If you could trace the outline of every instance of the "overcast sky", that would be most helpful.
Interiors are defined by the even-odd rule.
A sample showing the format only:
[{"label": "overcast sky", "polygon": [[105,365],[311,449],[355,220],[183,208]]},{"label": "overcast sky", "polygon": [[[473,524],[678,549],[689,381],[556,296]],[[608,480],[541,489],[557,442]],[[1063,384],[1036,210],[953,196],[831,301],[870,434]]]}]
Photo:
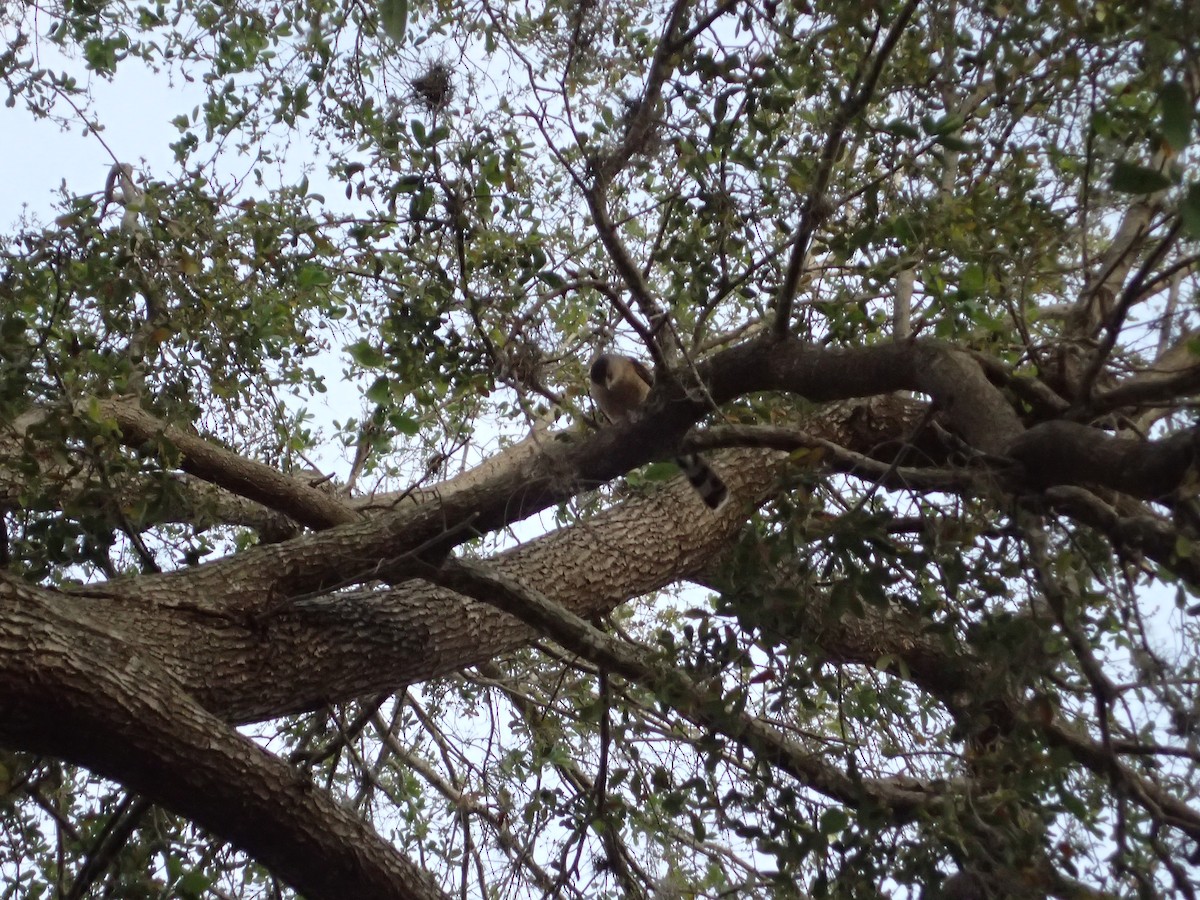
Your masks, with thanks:
[{"label": "overcast sky", "polygon": [[[0,179],[0,230],[10,232],[24,204],[44,219],[48,214],[53,193],[65,178],[72,193],[101,192],[113,160],[96,134],[83,135],[81,124],[63,132],[54,121],[34,119],[19,99],[12,109],[0,103],[0,165],[7,176]],[[117,82],[93,81],[95,119],[105,127],[100,136],[120,159],[138,166],[143,157],[160,178],[173,164],[168,144],[179,136],[169,121],[198,102],[202,92],[195,86],[148,72],[134,59],[121,64]],[[81,62],[51,58],[51,46],[44,41],[38,46],[39,65],[59,71],[66,71],[83,80],[86,76]],[[71,111],[65,103],[58,110],[65,115]]]}]

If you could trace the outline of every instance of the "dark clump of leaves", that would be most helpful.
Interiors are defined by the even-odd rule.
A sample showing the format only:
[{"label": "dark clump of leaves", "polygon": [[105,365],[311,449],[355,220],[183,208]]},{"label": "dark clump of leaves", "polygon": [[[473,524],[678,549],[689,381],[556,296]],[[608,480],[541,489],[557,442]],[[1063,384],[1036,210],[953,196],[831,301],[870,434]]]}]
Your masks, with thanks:
[{"label": "dark clump of leaves", "polygon": [[443,62],[432,62],[422,74],[412,79],[409,83],[418,102],[430,112],[436,112],[446,107],[453,97],[454,87],[450,68]]}]

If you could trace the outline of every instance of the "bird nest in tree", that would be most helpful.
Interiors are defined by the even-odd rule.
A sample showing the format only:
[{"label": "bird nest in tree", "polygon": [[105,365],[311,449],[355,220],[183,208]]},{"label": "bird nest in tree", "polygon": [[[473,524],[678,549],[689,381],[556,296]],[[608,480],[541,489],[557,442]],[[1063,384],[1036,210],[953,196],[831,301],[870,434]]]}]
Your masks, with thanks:
[{"label": "bird nest in tree", "polygon": [[410,81],[410,86],[419,102],[428,110],[435,111],[442,109],[449,103],[453,95],[454,87],[450,68],[445,63],[437,62],[429,65],[425,72]]}]

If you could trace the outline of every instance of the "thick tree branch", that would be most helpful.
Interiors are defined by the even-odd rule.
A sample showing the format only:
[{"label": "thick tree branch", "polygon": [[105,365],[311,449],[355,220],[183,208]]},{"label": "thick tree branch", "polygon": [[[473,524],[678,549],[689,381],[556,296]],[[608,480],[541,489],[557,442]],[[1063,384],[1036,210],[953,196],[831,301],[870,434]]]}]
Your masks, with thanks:
[{"label": "thick tree branch", "polygon": [[200,706],[187,691],[136,647],[108,629],[70,614],[51,592],[27,587],[0,571],[0,681],[4,686],[0,708],[0,740],[9,745],[69,760],[123,784],[230,840],[308,896],[333,899],[351,896],[389,900],[436,900],[445,896],[421,872],[330,796],[316,789],[301,775]]},{"label": "thick tree branch", "polygon": [[154,449],[158,441],[167,441],[180,452],[182,468],[191,474],[283,513],[301,524],[318,527],[357,521],[360,516],[337,497],[281,473],[272,467],[252,461],[199,436],[162,422],[132,401],[115,399],[98,401],[99,411],[114,421],[121,432],[122,440],[131,447]]},{"label": "thick tree branch", "polygon": [[[192,582],[161,577],[104,585],[105,598],[98,598],[94,586],[55,600],[71,614],[104,626],[172,675],[209,710],[227,721],[246,722],[309,710],[336,701],[390,690],[485,660],[530,641],[535,633],[513,619],[455,594],[414,581],[395,588],[268,603],[258,612],[241,608],[228,598],[240,596],[239,584],[213,576],[201,588],[185,587]],[[722,516],[697,515],[693,490],[682,480],[648,498],[634,497],[578,526],[554,532],[496,557],[492,563],[508,576],[531,585],[580,615],[589,617],[610,611],[625,600],[701,570],[741,525],[742,513],[731,507]],[[757,450],[721,454],[712,460],[736,496],[749,506],[772,493],[787,459],[783,454]],[[874,442],[866,409],[888,404],[830,407],[812,431],[847,444]],[[209,563],[197,569],[222,568]]]},{"label": "thick tree branch", "polygon": [[[456,594],[414,580],[389,589],[346,592],[271,603],[258,612],[240,611],[223,600],[222,592],[238,594],[237,585],[212,583],[206,602],[182,603],[178,597],[191,594],[167,580],[144,592],[145,576],[133,583],[108,585],[121,588],[99,603],[92,589],[78,596],[65,595],[57,601],[80,616],[99,619],[147,653],[174,676],[211,712],[241,723],[309,710],[331,702],[392,690],[473,664],[529,642],[536,634],[515,620]],[[695,493],[682,479],[651,498],[632,498],[578,526],[559,530],[495,557],[493,563],[509,577],[533,584],[584,617],[607,612],[629,599],[699,570],[741,526],[742,516],[735,508],[697,518]],[[744,497],[757,498],[771,492],[783,464],[782,454],[759,450],[714,459],[731,488]]]},{"label": "thick tree branch", "polygon": [[[442,551],[475,533],[492,529],[654,458],[671,456],[684,432],[707,409],[703,401],[665,387],[654,396],[647,418],[576,441],[545,440],[530,446],[530,453],[482,480],[470,479],[447,496],[189,569],[181,573],[112,581],[57,600],[88,620],[103,621],[170,672],[211,711],[232,721],[246,721],[300,711],[334,700],[387,690],[484,659],[529,640],[531,632],[460,597],[411,584],[392,590],[321,596],[329,587],[416,570],[421,547]],[[718,403],[758,390],[786,390],[821,401],[914,389],[931,395],[967,442],[1001,455],[1022,438],[1026,461],[1062,455],[1040,467],[1039,484],[1051,487],[1054,477],[1075,481],[1080,471],[1093,471],[1157,490],[1188,472],[1189,448],[1184,438],[1149,444],[1104,439],[1102,433],[1077,424],[1065,448],[1027,436],[1011,406],[966,354],[929,342],[835,351],[787,341],[754,342],[722,352],[698,367]],[[611,609],[626,598],[694,572],[728,540],[747,508],[773,489],[778,456],[750,453],[717,463],[736,500],[720,515],[697,515],[688,486],[651,501],[631,501],[583,526],[556,533],[498,558],[501,571],[586,615]],[[1138,465],[1129,448],[1148,449],[1151,465]],[[667,548],[654,540],[656,533],[681,536]],[[1098,455],[1103,463],[1081,468],[1078,457]],[[1121,454],[1115,466],[1103,454]],[[677,525],[687,519],[686,537]]]},{"label": "thick tree branch", "polygon": [[[788,391],[818,402],[872,396],[903,390],[931,395],[948,426],[971,447],[992,458],[1013,457],[1023,464],[1035,489],[1090,479],[1146,499],[1162,497],[1185,478],[1193,460],[1191,438],[1185,435],[1158,442],[1121,441],[1079,424],[1050,422],[1026,431],[1014,409],[968,354],[931,341],[836,350],[790,341],[750,341],[714,356],[697,367],[708,393],[686,394],[678,380],[660,382],[639,421],[605,429],[585,440],[547,440],[527,460],[451,496],[344,525],[278,545],[257,548],[183,572],[90,588],[92,593],[212,597],[211,613],[262,616],[290,597],[309,596],[364,581],[398,577],[419,558],[433,559],[474,536],[512,523],[652,460],[675,455],[686,431],[708,412],[710,399],[720,404],[757,391]],[[154,430],[139,414],[129,414],[130,422],[141,423],[131,442]],[[195,448],[204,468],[215,453],[208,445]]]},{"label": "thick tree branch", "polygon": [[1155,500],[1168,498],[1180,485],[1197,460],[1200,436],[1195,430],[1188,430],[1158,441],[1145,441],[1117,437],[1094,428],[1067,421],[1046,422],[1029,430],[1010,446],[1007,454],[1023,465],[1030,486],[1098,484],[1142,499]]}]

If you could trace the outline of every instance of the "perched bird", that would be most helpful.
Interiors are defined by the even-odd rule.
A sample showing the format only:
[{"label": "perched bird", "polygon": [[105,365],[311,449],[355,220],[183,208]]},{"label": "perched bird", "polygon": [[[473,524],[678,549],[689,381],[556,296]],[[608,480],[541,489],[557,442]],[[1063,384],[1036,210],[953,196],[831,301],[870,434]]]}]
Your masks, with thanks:
[{"label": "perched bird", "polygon": [[[628,356],[608,353],[599,356],[592,362],[590,370],[590,392],[593,399],[608,419],[614,423],[629,419],[650,393],[654,381],[653,374],[644,364]],[[698,454],[682,454],[674,459],[706,505],[715,510],[720,508],[728,498],[728,487]]]}]

